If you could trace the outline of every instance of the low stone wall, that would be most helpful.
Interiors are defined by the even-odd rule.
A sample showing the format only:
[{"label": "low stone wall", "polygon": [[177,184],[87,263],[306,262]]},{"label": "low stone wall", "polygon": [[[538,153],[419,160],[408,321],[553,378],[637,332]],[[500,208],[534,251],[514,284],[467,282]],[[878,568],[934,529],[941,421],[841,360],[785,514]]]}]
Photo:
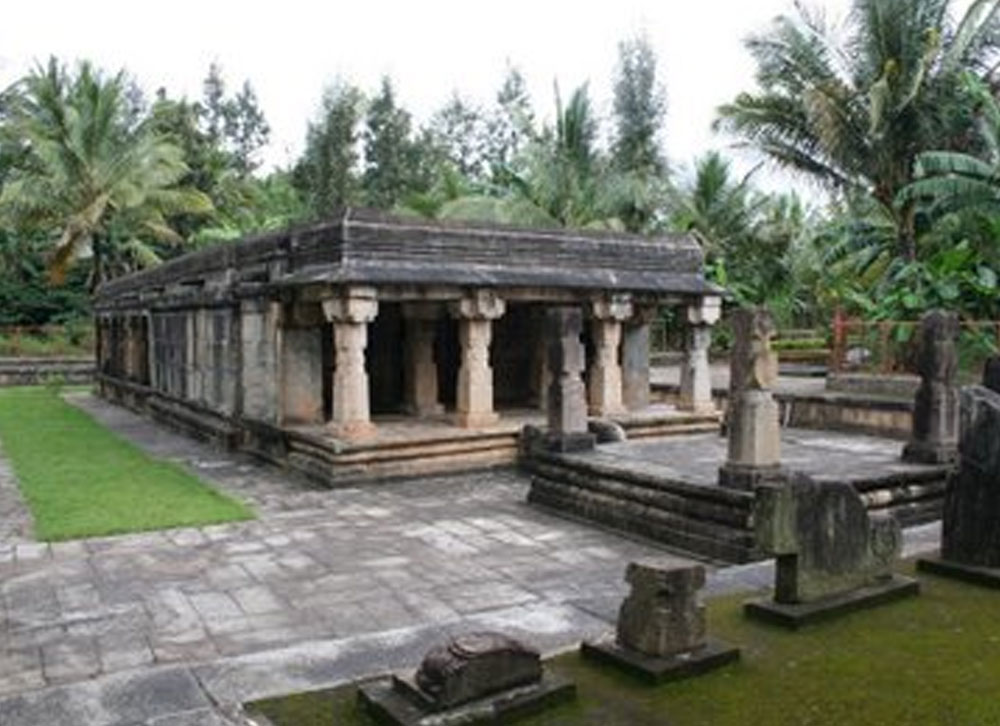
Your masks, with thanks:
[{"label": "low stone wall", "polygon": [[[894,397],[828,391],[814,394],[777,393],[775,397],[780,405],[782,426],[861,433],[904,440],[909,437],[912,425],[913,397]],[[679,396],[678,386],[669,384],[653,384],[652,401],[661,403],[676,404]],[[724,389],[713,389],[713,399],[721,411],[726,409],[728,391]]]},{"label": "low stone wall", "polygon": [[902,374],[894,375],[880,375],[860,373],[840,373],[832,372],[827,375],[826,390],[830,392],[864,396],[891,398],[907,400],[913,400],[920,383],[920,376]]},{"label": "low stone wall", "polygon": [[77,385],[93,383],[95,375],[95,362],[93,358],[85,358],[1,357],[0,362],[0,387],[38,385],[54,382]]}]

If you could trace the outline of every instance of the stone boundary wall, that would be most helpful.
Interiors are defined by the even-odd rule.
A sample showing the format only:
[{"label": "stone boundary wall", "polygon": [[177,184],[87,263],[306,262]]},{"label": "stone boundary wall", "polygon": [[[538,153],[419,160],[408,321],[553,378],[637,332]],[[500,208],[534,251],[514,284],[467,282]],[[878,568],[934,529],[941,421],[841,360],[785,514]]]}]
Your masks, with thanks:
[{"label": "stone boundary wall", "polygon": [[25,357],[0,357],[0,387],[40,385],[52,382],[76,385],[85,385],[94,382],[96,364],[93,358],[68,357],[63,358]]}]

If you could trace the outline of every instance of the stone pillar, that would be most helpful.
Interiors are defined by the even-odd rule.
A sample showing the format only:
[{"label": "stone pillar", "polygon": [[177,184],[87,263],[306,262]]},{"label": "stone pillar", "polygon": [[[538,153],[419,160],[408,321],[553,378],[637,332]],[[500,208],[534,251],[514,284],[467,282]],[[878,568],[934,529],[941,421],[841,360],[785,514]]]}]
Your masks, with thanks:
[{"label": "stone pillar", "polygon": [[240,303],[241,381],[242,400],[240,404],[243,416],[271,423],[277,423],[279,415],[278,374],[278,353],[280,346],[282,307],[280,303],[268,300],[248,299]]},{"label": "stone pillar", "polygon": [[642,411],[650,405],[650,324],[656,316],[658,309],[654,306],[635,307],[633,317],[623,326],[622,356],[623,404],[628,411]]},{"label": "stone pillar", "polygon": [[546,348],[549,370],[553,372],[547,392],[547,412],[548,432],[546,441],[548,449],[566,452],[593,449],[595,440],[588,430],[586,392],[582,377],[586,354],[581,339],[583,320],[582,311],[577,307],[556,307],[548,310],[546,317]]},{"label": "stone pillar", "polygon": [[698,304],[687,307],[687,345],[681,371],[679,409],[701,413],[715,413],[716,409],[712,396],[711,373],[709,359],[709,351],[711,343],[711,328],[721,317],[721,298],[714,296],[703,298]]},{"label": "stone pillar", "polygon": [[593,338],[595,354],[589,377],[589,407],[591,415],[602,417],[623,413],[624,409],[622,394],[622,371],[619,361],[619,351],[622,334],[622,322],[632,316],[633,309],[631,302],[625,297],[614,296],[596,301],[591,304]]},{"label": "stone pillar", "polygon": [[369,380],[365,365],[365,352],[367,345],[368,324],[375,319],[379,308],[375,288],[353,287],[345,290],[337,297],[323,300],[323,309],[327,319],[333,323],[334,333],[333,413],[329,426],[332,434],[337,437],[349,440],[360,440],[375,436],[375,428],[370,419],[370,401]]},{"label": "stone pillar", "polygon": [[292,305],[286,313],[286,323],[282,332],[282,383],[281,388],[283,422],[303,424],[323,424],[323,355],[322,326],[323,318],[319,306]]},{"label": "stone pillar", "polygon": [[931,464],[951,463],[957,459],[958,421],[958,398],[956,380],[958,362],[956,344],[959,332],[958,315],[941,310],[933,310],[923,316],[921,324],[921,337],[918,367],[922,382],[916,393],[911,436],[903,451],[903,461]]},{"label": "stone pillar", "polygon": [[766,308],[737,309],[731,318],[734,337],[731,358],[728,440],[727,460],[719,472],[719,484],[733,488],[752,489],[759,484],[783,480],[783,475],[780,464],[780,441],[779,410],[771,390],[777,378],[778,359],[769,344],[775,330],[772,316]]},{"label": "stone pillar", "polygon": [[490,290],[478,290],[471,296],[464,298],[454,305],[452,312],[459,320],[459,337],[461,348],[461,362],[458,374],[456,402],[456,419],[459,426],[466,428],[478,428],[491,425],[499,419],[493,408],[493,373],[490,365],[489,354],[492,335],[492,322],[505,313],[505,302]]},{"label": "stone pillar", "polygon": [[439,306],[433,304],[407,303],[402,306],[405,323],[405,358],[406,364],[405,387],[405,397],[407,409],[415,416],[432,416],[443,412],[443,406],[439,403],[438,372],[434,354],[437,321],[441,312]]}]

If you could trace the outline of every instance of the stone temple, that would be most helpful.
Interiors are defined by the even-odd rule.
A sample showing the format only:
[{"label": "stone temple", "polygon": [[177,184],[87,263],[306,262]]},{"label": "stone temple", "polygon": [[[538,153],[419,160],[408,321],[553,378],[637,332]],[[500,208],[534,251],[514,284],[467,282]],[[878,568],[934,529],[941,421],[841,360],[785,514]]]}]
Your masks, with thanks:
[{"label": "stone temple", "polygon": [[649,323],[659,308],[675,305],[692,326],[681,400],[690,417],[716,421],[709,384],[706,325],[686,313],[718,306],[719,290],[705,281],[701,247],[688,235],[648,239],[623,234],[523,229],[396,219],[369,211],[349,210],[326,222],[212,247],[103,285],[96,295],[100,394],[192,433],[302,471],[330,483],[515,462],[521,426],[544,421],[549,374],[546,352],[546,310],[577,305],[585,318],[585,371],[589,415],[647,432],[683,414],[649,405]]}]

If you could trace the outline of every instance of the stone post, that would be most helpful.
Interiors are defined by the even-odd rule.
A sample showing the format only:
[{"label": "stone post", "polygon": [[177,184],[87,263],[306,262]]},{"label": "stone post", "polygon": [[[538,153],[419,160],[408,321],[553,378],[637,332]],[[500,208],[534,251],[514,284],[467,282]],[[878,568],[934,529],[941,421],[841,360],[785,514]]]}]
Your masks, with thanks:
[{"label": "stone post", "polygon": [[719,469],[719,483],[724,486],[742,489],[754,489],[757,485],[784,479],[780,464],[780,441],[779,410],[771,389],[777,380],[778,356],[771,350],[770,341],[775,332],[774,320],[766,307],[737,309],[732,316],[734,339],[731,356],[728,440],[727,462]]},{"label": "stone post", "polygon": [[547,418],[548,426],[547,445],[550,449],[564,452],[593,449],[595,441],[594,436],[588,432],[586,392],[582,377],[585,360],[585,353],[581,338],[583,320],[582,311],[576,307],[553,307],[546,312],[546,349],[549,369],[553,372],[547,392]]},{"label": "stone post", "polygon": [[592,302],[591,309],[593,320],[593,339],[595,350],[594,360],[590,370],[588,398],[591,415],[602,417],[623,413],[624,409],[622,394],[622,371],[619,361],[619,351],[622,335],[622,322],[632,316],[633,308],[631,301],[625,296],[613,296]]},{"label": "stone post", "polygon": [[412,414],[418,416],[430,416],[442,413],[443,408],[439,401],[438,372],[434,354],[437,321],[440,313],[439,306],[432,304],[408,303],[403,305],[403,315],[405,320],[406,404]]},{"label": "stone post", "polygon": [[461,362],[458,374],[456,402],[456,417],[458,425],[465,428],[479,428],[491,425],[499,419],[493,408],[493,374],[489,358],[492,335],[492,321],[502,316],[505,311],[505,302],[490,290],[478,290],[474,294],[459,301],[453,305],[452,312],[459,320],[459,337],[461,348]]},{"label": "stone post", "polygon": [[624,324],[622,346],[623,404],[630,411],[640,411],[650,406],[650,323],[656,318],[657,310],[655,306],[635,307],[633,318]]},{"label": "stone post", "polygon": [[704,297],[698,304],[687,307],[687,345],[681,371],[679,409],[701,413],[715,413],[716,409],[712,396],[711,373],[709,359],[709,350],[711,343],[712,327],[721,317],[721,298],[714,296]]},{"label": "stone post", "polygon": [[951,463],[957,459],[958,421],[958,408],[956,378],[958,363],[956,348],[960,325],[956,314],[934,309],[923,316],[921,324],[921,336],[918,366],[921,382],[916,394],[911,437],[903,451],[903,461],[931,464]]},{"label": "stone post", "polygon": [[282,305],[274,300],[246,299],[240,302],[241,380],[242,401],[241,410],[245,417],[277,424],[279,416],[278,373],[278,352],[281,347],[281,329]]},{"label": "stone post", "polygon": [[376,289],[367,287],[352,287],[344,290],[336,297],[323,300],[323,309],[326,317],[333,325],[334,350],[333,399],[332,417],[329,426],[331,433],[336,437],[348,440],[361,440],[373,437],[376,432],[370,418],[370,391],[365,356],[367,344],[368,324],[375,319],[378,309]]},{"label": "stone post", "polygon": [[322,312],[319,305],[306,305],[299,303],[288,306],[282,333],[282,382],[281,393],[283,422],[302,424],[323,424],[323,367]]}]

